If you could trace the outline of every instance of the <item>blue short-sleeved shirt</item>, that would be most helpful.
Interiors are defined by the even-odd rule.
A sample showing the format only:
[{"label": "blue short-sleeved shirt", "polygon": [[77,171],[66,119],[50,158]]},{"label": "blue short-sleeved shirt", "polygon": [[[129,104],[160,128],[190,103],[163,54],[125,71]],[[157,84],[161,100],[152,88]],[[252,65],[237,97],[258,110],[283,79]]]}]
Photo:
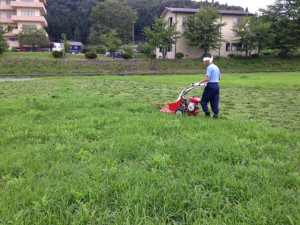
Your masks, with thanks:
[{"label": "blue short-sleeved shirt", "polygon": [[221,76],[220,70],[219,69],[216,65],[212,64],[208,66],[206,72],[206,77],[210,77],[210,78],[208,82],[208,83],[213,82],[219,82],[219,76]]}]

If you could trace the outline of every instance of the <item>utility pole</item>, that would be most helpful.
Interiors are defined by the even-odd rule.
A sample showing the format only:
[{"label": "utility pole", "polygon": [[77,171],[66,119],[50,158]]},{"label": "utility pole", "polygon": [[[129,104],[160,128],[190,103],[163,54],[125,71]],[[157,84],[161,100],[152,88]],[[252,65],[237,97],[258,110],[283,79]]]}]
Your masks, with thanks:
[{"label": "utility pole", "polygon": [[132,46],[134,46],[134,26],[135,22],[133,22],[132,29]]}]

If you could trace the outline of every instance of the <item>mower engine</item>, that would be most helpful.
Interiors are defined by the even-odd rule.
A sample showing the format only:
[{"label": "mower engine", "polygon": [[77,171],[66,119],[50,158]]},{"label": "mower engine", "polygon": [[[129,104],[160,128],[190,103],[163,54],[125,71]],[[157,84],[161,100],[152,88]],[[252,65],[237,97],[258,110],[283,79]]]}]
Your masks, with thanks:
[{"label": "mower engine", "polygon": [[193,89],[205,86],[207,84],[205,83],[201,84],[197,83],[196,83],[191,84],[182,91],[179,96],[177,100],[177,102],[167,104],[157,104],[157,106],[160,110],[161,112],[165,112],[173,114],[182,115],[185,113],[189,115],[195,115],[199,114],[199,104],[201,101],[201,99],[196,97],[191,97],[187,100],[186,98],[185,100],[185,94],[186,94]]},{"label": "mower engine", "polygon": [[184,112],[188,114],[189,115],[195,115],[199,114],[199,104],[201,101],[202,100],[196,97],[190,97],[189,100],[187,100],[183,101],[183,102],[178,109],[175,110],[175,114],[180,115],[182,115]]}]

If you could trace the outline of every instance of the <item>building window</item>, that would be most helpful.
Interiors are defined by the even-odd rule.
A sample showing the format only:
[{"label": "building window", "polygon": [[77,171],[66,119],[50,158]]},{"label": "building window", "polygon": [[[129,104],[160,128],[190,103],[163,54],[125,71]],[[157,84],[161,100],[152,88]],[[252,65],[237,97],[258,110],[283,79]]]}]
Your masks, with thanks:
[{"label": "building window", "polygon": [[12,0],[6,0],[6,5],[10,5],[10,1]]},{"label": "building window", "polygon": [[35,16],[35,11],[33,11],[21,10],[21,15],[24,16]]},{"label": "building window", "polygon": [[3,30],[3,26],[0,26],[0,30]]},{"label": "building window", "polygon": [[2,18],[2,13],[0,13],[0,18]]},{"label": "building window", "polygon": [[170,17],[169,20],[169,25],[171,28],[172,22],[172,17]]},{"label": "building window", "polygon": [[9,41],[18,41],[18,38],[9,38]]},{"label": "building window", "polygon": [[231,51],[238,51],[238,49],[242,47],[242,44],[240,43],[232,43],[231,47]]},{"label": "building window", "polygon": [[230,51],[230,43],[226,43],[226,51]]},{"label": "building window", "polygon": [[7,18],[11,18],[14,14],[15,16],[15,13],[7,13]]},{"label": "building window", "polygon": [[22,29],[34,29],[38,27],[35,25],[24,25],[23,24]]},{"label": "building window", "polygon": [[244,20],[244,18],[233,18],[233,26],[234,28],[237,27],[238,24]]},{"label": "building window", "polygon": [[21,2],[34,2],[34,0],[21,0]]},{"label": "building window", "polygon": [[170,52],[172,52],[172,46],[168,47],[167,51]]},{"label": "building window", "polygon": [[188,19],[187,16],[183,16],[183,24],[181,25],[185,26]]}]

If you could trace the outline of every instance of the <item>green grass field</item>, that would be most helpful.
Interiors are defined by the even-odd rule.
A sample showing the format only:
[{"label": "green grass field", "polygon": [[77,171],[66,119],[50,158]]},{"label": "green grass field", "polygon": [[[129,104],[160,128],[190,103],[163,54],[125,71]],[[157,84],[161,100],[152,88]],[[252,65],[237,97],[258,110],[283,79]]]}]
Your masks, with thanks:
[{"label": "green grass field", "polygon": [[[206,119],[203,115],[187,117],[161,113],[156,108],[156,103],[168,103],[176,100],[180,92],[187,84],[201,80],[204,75],[138,76],[58,77],[44,78],[29,81],[0,82],[0,224],[208,224],[299,224],[299,175],[300,73],[286,73],[224,74],[221,83],[220,120]],[[192,95],[201,96],[203,89],[193,90]]]}]

